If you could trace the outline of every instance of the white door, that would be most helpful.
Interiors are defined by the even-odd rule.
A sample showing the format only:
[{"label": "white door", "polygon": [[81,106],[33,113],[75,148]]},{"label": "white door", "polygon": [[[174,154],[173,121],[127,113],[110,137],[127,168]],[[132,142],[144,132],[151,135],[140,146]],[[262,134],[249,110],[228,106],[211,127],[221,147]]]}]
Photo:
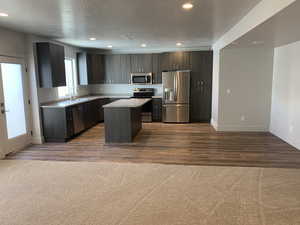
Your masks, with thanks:
[{"label": "white door", "polygon": [[0,158],[2,158],[8,153],[20,150],[31,143],[31,137],[29,123],[29,108],[27,83],[27,79],[25,71],[25,66],[23,60],[19,59],[12,58],[0,57]]}]

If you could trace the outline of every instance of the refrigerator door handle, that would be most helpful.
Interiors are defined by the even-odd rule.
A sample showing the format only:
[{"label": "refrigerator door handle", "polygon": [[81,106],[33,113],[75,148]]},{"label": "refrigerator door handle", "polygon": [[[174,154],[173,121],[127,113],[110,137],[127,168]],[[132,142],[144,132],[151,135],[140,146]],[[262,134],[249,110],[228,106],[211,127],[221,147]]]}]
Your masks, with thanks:
[{"label": "refrigerator door handle", "polygon": [[178,91],[177,88],[178,90],[177,84],[178,86],[177,81],[177,77],[175,74],[174,79],[174,101],[177,101],[177,95]]}]

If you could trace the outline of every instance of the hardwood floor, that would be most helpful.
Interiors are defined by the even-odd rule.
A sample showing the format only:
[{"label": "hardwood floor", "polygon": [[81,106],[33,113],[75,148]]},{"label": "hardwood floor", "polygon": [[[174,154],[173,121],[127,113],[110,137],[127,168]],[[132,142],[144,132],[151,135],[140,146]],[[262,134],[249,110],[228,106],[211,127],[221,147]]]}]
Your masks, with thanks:
[{"label": "hardwood floor", "polygon": [[215,132],[213,128],[208,124],[174,124],[152,123],[145,123],[142,130],[135,139],[134,143],[124,144],[114,144],[106,145],[104,142],[104,125],[100,124],[67,143],[49,143],[41,145],[33,145],[20,152],[8,155],[5,159],[36,160],[77,161],[106,161],[173,164],[196,165],[238,166],[255,167],[271,167],[294,168],[300,168],[300,152],[291,146],[269,133],[249,132]]}]

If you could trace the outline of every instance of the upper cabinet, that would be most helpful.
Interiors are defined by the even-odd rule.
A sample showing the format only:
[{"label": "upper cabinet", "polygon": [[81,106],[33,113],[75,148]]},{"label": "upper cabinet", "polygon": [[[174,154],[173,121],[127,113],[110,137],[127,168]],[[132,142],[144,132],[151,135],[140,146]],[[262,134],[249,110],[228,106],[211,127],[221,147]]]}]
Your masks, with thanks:
[{"label": "upper cabinet", "polygon": [[131,72],[134,73],[148,73],[153,72],[152,61],[152,54],[133,54],[135,55],[131,55]]},{"label": "upper cabinet", "polygon": [[128,84],[130,83],[131,63],[131,56],[127,54],[115,54],[111,55],[106,55],[105,58],[106,73],[105,78],[105,83],[114,84]]},{"label": "upper cabinet", "polygon": [[59,45],[47,42],[36,43],[37,52],[37,56],[39,76],[40,87],[45,88],[51,88],[55,87],[66,86],[66,81],[65,66],[64,59],[65,61],[64,47]]},{"label": "upper cabinet", "polygon": [[160,56],[160,67],[161,71],[180,70],[190,70],[191,68],[191,53],[189,52],[172,52],[168,53],[162,53]]},{"label": "upper cabinet", "polygon": [[126,54],[122,54],[121,56],[120,54],[120,61],[121,65],[120,67],[121,71],[120,74],[119,83],[124,84],[130,84],[131,82],[131,56]]},{"label": "upper cabinet", "polygon": [[78,84],[81,85],[97,84],[104,83],[105,77],[105,65],[104,56],[99,54],[92,54],[84,52],[80,52],[82,53],[77,53],[77,62],[78,80]]},{"label": "upper cabinet", "polygon": [[152,66],[153,78],[153,82],[154,84],[158,84],[162,83],[162,76],[160,66],[160,54],[152,54]]},{"label": "upper cabinet", "polygon": [[105,65],[106,69],[105,76],[105,83],[109,83],[107,84],[114,83],[119,83],[121,70],[121,55],[118,55],[115,54],[111,55],[106,55],[105,58]]}]

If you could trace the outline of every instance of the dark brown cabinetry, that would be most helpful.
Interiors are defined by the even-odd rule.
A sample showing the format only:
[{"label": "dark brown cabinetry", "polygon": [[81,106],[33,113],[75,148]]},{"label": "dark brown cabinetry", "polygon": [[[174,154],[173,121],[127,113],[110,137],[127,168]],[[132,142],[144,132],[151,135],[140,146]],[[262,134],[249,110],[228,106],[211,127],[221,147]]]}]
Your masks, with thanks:
[{"label": "dark brown cabinetry", "polygon": [[42,108],[43,124],[45,141],[48,142],[61,142],[66,140],[75,134],[74,129],[78,128],[73,126],[73,112],[71,108]]},{"label": "dark brown cabinetry", "polygon": [[105,78],[105,82],[103,83],[109,83],[107,84],[114,83],[119,83],[119,82],[121,75],[121,55],[106,55],[105,58],[105,65],[106,69]]},{"label": "dark brown cabinetry", "polygon": [[37,56],[37,60],[39,75],[39,79],[40,87],[45,88],[51,88],[55,87],[66,86],[65,64],[64,59],[65,61],[64,47],[59,45],[47,42],[36,43]]},{"label": "dark brown cabinetry", "polygon": [[104,83],[105,77],[105,66],[104,55],[96,54],[92,54],[83,52],[81,53],[77,53],[77,62],[78,80],[78,84],[81,85],[97,84]]},{"label": "dark brown cabinetry", "polygon": [[160,65],[160,54],[152,54],[152,66],[153,78],[153,82],[154,84],[158,84],[162,83],[162,79]]},{"label": "dark brown cabinetry", "polygon": [[191,110],[190,112],[191,122],[209,122],[211,118],[212,91],[212,73],[213,65],[212,67],[213,59],[213,55],[212,51],[202,51],[200,52],[192,52],[191,55]]},{"label": "dark brown cabinetry", "polygon": [[67,140],[85,130],[90,128],[95,125],[99,122],[104,120],[104,114],[103,105],[107,104],[110,101],[107,99],[99,99],[96,100],[71,106],[63,108],[52,108],[48,107],[42,108],[43,124],[44,135],[46,142],[63,142]]},{"label": "dark brown cabinetry", "polygon": [[191,52],[171,52],[169,53],[162,53],[160,56],[160,70],[162,71],[181,70],[190,70],[191,68]]},{"label": "dark brown cabinetry", "polygon": [[162,120],[162,99],[160,98],[153,98],[152,101],[152,121],[155,122],[161,122]]},{"label": "dark brown cabinetry", "polygon": [[135,55],[131,55],[131,72],[134,73],[140,72],[142,73],[146,73],[153,72],[152,61],[152,54],[133,54]]},{"label": "dark brown cabinetry", "polygon": [[[76,105],[69,108],[66,108],[66,110],[70,110],[72,113],[72,122],[74,134],[73,132],[72,136],[81,132],[85,129],[85,125],[84,116],[85,116],[84,104],[78,104],[80,105]],[[45,131],[45,126],[44,129]]]},{"label": "dark brown cabinetry", "polygon": [[129,84],[131,83],[131,79],[130,75],[131,71],[131,56],[129,55],[127,55],[123,54],[125,55],[120,55],[120,64],[121,62],[120,70],[121,70],[119,74],[120,74],[120,77],[117,79],[118,83],[123,84]]}]

